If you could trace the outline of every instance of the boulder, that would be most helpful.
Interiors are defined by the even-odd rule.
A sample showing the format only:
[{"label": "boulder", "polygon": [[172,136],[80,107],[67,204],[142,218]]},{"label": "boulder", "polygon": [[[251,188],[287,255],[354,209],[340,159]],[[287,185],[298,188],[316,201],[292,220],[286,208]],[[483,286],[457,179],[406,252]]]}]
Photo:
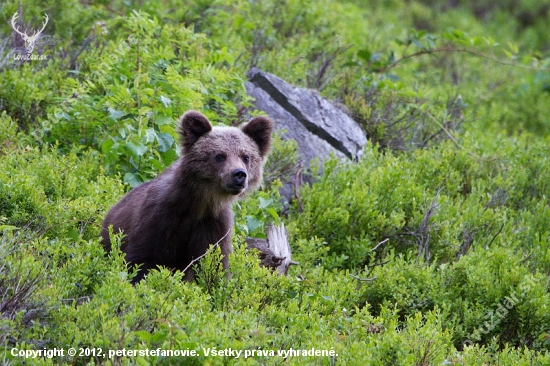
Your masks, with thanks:
[{"label": "boulder", "polygon": [[343,159],[349,159],[355,161],[361,157],[367,141],[365,134],[355,121],[340,109],[314,91],[292,86],[276,76],[262,71],[256,68],[251,68],[247,74],[248,80],[246,87],[248,94],[255,99],[254,104],[257,109],[263,111],[274,121],[275,129],[280,131],[282,138],[296,140],[298,144],[298,151],[304,167],[308,169],[310,160],[314,158],[319,158],[321,163],[332,154]]}]

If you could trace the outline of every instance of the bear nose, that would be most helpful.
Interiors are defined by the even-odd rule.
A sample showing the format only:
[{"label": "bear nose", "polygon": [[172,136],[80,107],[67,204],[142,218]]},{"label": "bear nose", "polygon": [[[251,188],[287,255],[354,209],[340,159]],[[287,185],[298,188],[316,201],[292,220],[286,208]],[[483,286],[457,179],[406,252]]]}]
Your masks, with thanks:
[{"label": "bear nose", "polygon": [[243,186],[245,182],[247,177],[247,172],[242,169],[237,169],[232,172],[232,174],[233,180],[236,185]]}]

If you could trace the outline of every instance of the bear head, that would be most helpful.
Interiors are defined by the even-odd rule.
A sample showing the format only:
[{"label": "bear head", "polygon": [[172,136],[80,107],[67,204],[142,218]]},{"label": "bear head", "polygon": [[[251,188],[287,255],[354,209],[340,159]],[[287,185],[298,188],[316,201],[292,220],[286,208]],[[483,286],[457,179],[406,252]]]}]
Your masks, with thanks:
[{"label": "bear head", "polygon": [[183,153],[183,159],[196,186],[207,187],[211,193],[215,193],[219,196],[242,196],[258,187],[262,179],[265,160],[270,149],[273,126],[271,120],[266,117],[255,117],[241,128],[231,127],[213,127],[207,117],[196,111],[189,111],[182,116],[179,123],[179,131]]}]

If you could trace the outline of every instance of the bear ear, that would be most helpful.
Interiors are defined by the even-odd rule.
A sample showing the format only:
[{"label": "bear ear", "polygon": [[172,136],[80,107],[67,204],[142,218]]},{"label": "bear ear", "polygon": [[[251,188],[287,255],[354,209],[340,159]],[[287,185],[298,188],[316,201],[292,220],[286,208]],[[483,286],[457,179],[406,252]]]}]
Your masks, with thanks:
[{"label": "bear ear", "polygon": [[273,129],[273,123],[269,118],[262,116],[254,118],[241,128],[242,132],[243,132],[254,140],[258,146],[260,154],[262,158],[266,156],[270,149],[271,143],[271,136]]},{"label": "bear ear", "polygon": [[180,143],[183,148],[185,153],[187,153],[193,144],[202,136],[212,130],[212,126],[209,120],[204,115],[199,112],[195,111],[187,111],[181,118],[179,124]]}]

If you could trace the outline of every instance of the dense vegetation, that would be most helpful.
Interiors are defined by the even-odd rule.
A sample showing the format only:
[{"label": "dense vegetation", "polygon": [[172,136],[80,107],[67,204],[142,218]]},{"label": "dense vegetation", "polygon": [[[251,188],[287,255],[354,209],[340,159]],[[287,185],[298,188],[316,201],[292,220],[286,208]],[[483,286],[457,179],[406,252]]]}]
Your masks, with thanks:
[{"label": "dense vegetation", "polygon": [[[550,365],[550,51],[550,4],[544,1],[328,0],[242,0],[68,1],[5,0],[0,11],[0,362],[7,364],[163,364],[486,365]],[[175,120],[188,109],[198,109],[218,124],[240,124],[252,106],[244,88],[245,74],[252,65],[273,73],[294,84],[315,89],[347,110],[363,126],[371,142],[359,163],[327,162],[319,181],[296,192],[300,199],[285,210],[279,203],[279,177],[295,172],[295,144],[277,140],[267,171],[265,187],[238,205],[231,278],[227,279],[216,264],[220,254],[214,250],[203,259],[197,283],[181,283],[180,276],[161,268],[133,288],[120,251],[106,257],[99,243],[99,227],[106,210],[131,187],[155,176],[177,158]],[[266,223],[283,221],[289,229],[296,265],[285,278],[260,268],[255,254],[244,250],[244,237],[261,234]],[[17,44],[9,21],[19,8],[28,30],[37,28],[47,12],[50,20],[33,52],[48,59],[24,61],[13,58]],[[159,349],[197,351],[190,357],[108,355],[109,350]],[[31,358],[13,356],[13,350],[66,350],[63,356]],[[328,356],[295,355],[285,358],[275,352],[289,349],[331,351]],[[247,350],[249,358],[207,354],[206,350]],[[68,348],[89,348],[82,355],[68,356]]]}]

